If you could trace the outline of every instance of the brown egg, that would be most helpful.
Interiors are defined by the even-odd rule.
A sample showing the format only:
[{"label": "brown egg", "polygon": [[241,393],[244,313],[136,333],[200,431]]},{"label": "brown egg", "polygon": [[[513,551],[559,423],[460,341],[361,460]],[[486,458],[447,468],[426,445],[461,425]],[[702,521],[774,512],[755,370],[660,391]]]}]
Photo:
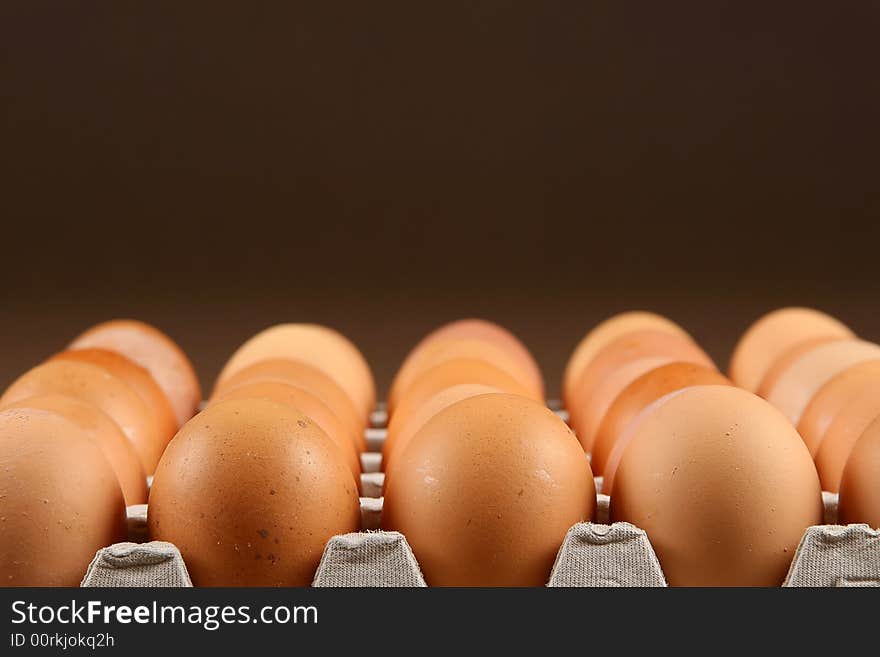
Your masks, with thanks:
[{"label": "brown egg", "polygon": [[[568,408],[570,416],[570,423],[584,448],[589,451],[592,446],[596,431],[608,407],[616,396],[634,379],[664,362],[680,361],[701,364],[714,369],[711,359],[690,339],[668,332],[650,330],[631,332],[614,340],[601,351],[582,372],[581,378],[571,390],[571,404]],[[638,366],[624,367],[646,359],[658,359]]]},{"label": "brown egg", "polygon": [[628,521],[646,531],[663,568],[668,583],[673,586],[780,586],[806,528],[823,522],[823,508],[818,478],[806,447],[784,416],[761,398],[733,386],[695,386],[678,391],[646,417],[621,458],[611,491],[611,521]]},{"label": "brown egg", "polygon": [[871,386],[860,391],[840,409],[826,431],[815,456],[815,463],[823,489],[832,492],[838,492],[843,471],[852,450],[861,435],[880,414],[880,387]]},{"label": "brown egg", "polygon": [[247,399],[254,398],[270,400],[290,406],[310,418],[327,434],[346,456],[346,461],[358,481],[361,471],[360,460],[357,447],[358,441],[342,423],[329,407],[316,396],[305,390],[289,384],[269,381],[241,385],[230,390],[213,400],[211,405],[230,399]]},{"label": "brown egg", "polygon": [[215,403],[188,422],[172,440],[156,472],[150,495],[147,524],[151,539],[168,541],[179,547],[195,586],[305,586],[310,585],[327,541],[334,535],[359,531],[360,513],[357,485],[341,451],[313,421],[288,406],[263,399],[241,399]]},{"label": "brown egg", "polygon": [[840,341],[842,338],[830,337],[818,337],[801,342],[786,350],[785,353],[775,360],[768,370],[760,384],[755,392],[760,396],[766,399],[766,395],[775,387],[779,379],[789,367],[803,356],[817,347],[830,342]]},{"label": "brown egg", "polygon": [[765,375],[774,362],[788,350],[799,343],[818,337],[841,338],[852,338],[853,334],[851,330],[833,317],[813,309],[797,307],[788,307],[771,312],[763,316],[753,323],[742,336],[734,349],[729,368],[729,375],[734,384],[753,392],[757,391]]},{"label": "brown egg", "polygon": [[576,439],[562,420],[539,402],[510,394],[491,394],[468,398],[444,409],[425,424],[394,462],[385,496],[382,521],[384,529],[399,530],[407,537],[429,586],[539,586],[546,583],[558,551],[570,526],[590,518],[595,508],[595,490],[589,466]]},{"label": "brown egg", "polygon": [[126,539],[126,515],[122,492],[113,470],[97,445],[71,421],[56,413],[33,409],[9,409],[0,413],[0,570],[0,584],[7,586],[77,587],[97,550]]},{"label": "brown egg", "polygon": [[69,345],[67,349],[83,349],[94,348],[105,349],[119,353],[148,370],[165,395],[173,410],[178,428],[197,412],[202,396],[197,374],[187,356],[173,340],[156,328],[143,322],[123,319],[109,321],[96,325],[79,336]]},{"label": "brown egg", "polygon": [[840,487],[838,514],[840,524],[865,523],[871,527],[880,529],[880,420],[875,420],[866,430],[858,440],[851,453],[843,474]]},{"label": "brown egg", "polygon": [[603,474],[612,449],[616,441],[635,417],[643,410],[655,401],[673,391],[696,385],[723,385],[731,383],[725,377],[713,369],[699,364],[675,361],[652,368],[634,380],[617,395],[605,414],[596,435],[591,454],[591,467],[594,474]]},{"label": "brown egg", "polygon": [[389,423],[389,429],[418,410],[426,402],[444,389],[461,384],[482,384],[498,388],[504,391],[532,398],[543,403],[543,398],[519,382],[514,377],[487,361],[473,358],[454,358],[429,369],[420,376],[407,388],[406,393],[399,401]]},{"label": "brown egg", "polygon": [[868,386],[880,385],[880,360],[868,360],[856,364],[844,370],[826,382],[812,398],[803,413],[797,427],[800,434],[810,452],[814,457],[829,426],[839,412],[855,395]]},{"label": "brown egg", "polygon": [[388,428],[386,439],[383,445],[383,456],[382,460],[383,468],[387,470],[390,463],[394,460],[395,456],[404,450],[414,434],[429,420],[440,411],[453,404],[468,398],[483,394],[507,392],[496,387],[479,384],[466,383],[445,388],[410,413],[403,414],[398,410]]},{"label": "brown egg", "polygon": [[130,386],[147,405],[154,417],[160,437],[167,444],[176,432],[178,427],[174,412],[166,396],[147,370],[123,355],[106,349],[89,348],[64,351],[54,356],[49,360],[72,360],[90,363],[100,366]]},{"label": "brown egg", "polygon": [[263,360],[279,358],[302,361],[318,369],[327,375],[343,389],[355,405],[361,418],[367,418],[375,406],[376,392],[372,373],[364,357],[353,343],[340,333],[330,328],[313,324],[289,323],[272,326],[260,332],[241,345],[227,362],[218,378],[217,386],[243,368]]},{"label": "brown egg", "polygon": [[629,445],[638,433],[641,427],[653,413],[670,399],[676,396],[689,388],[684,388],[667,393],[648,405],[634,417],[617,439],[612,448],[604,466],[602,487],[601,492],[608,495],[613,490],[614,480],[620,461]]},{"label": "brown egg", "polygon": [[392,383],[387,402],[389,413],[393,415],[399,402],[408,394],[408,390],[423,373],[447,361],[461,359],[479,359],[491,364],[507,373],[530,392],[530,396],[543,397],[543,384],[531,379],[528,371],[517,358],[509,353],[506,349],[491,342],[470,338],[447,338],[433,341],[407,359],[405,366],[399,370]]},{"label": "brown egg", "polygon": [[144,504],[147,500],[146,476],[137,453],[125,435],[115,422],[95,405],[69,396],[55,395],[46,395],[19,400],[6,408],[13,409],[28,409],[58,414],[70,421],[99,447],[115,473],[127,505]]},{"label": "brown egg", "polygon": [[808,404],[821,387],[836,375],[857,363],[880,358],[880,346],[860,340],[844,340],[821,344],[804,354],[790,365],[778,378],[772,388],[765,391],[765,398],[780,410],[796,426]]},{"label": "brown egg", "polygon": [[366,443],[364,435],[367,419],[357,408],[342,388],[330,377],[320,370],[302,361],[283,359],[266,359],[243,368],[217,385],[211,399],[216,399],[228,391],[244,384],[267,382],[287,383],[308,391],[316,396],[333,411],[357,438],[358,451],[366,451]]},{"label": "brown egg", "polygon": [[6,391],[0,399],[0,409],[27,398],[46,395],[66,395],[94,404],[112,419],[122,430],[135,449],[146,473],[152,474],[165,447],[165,441],[160,439],[155,421],[146,404],[126,383],[103,368],[90,363],[68,360],[53,360],[35,367],[18,378]]},{"label": "brown egg", "polygon": [[[400,372],[404,373],[412,367],[418,368],[419,353],[434,343],[449,340],[468,340],[473,339],[489,342],[503,349],[520,362],[526,375],[526,380],[530,382],[539,399],[543,399],[543,377],[536,361],[524,344],[512,333],[500,325],[481,319],[463,319],[451,322],[431,332],[410,351],[400,368]],[[410,374],[402,374],[406,378]],[[394,404],[398,403],[395,397]]]},{"label": "brown egg", "polygon": [[582,372],[599,352],[616,339],[631,332],[647,330],[660,331],[688,338],[690,337],[685,330],[670,320],[654,313],[641,311],[632,311],[619,314],[603,321],[590,331],[578,344],[568,360],[563,379],[562,390],[563,400],[568,409],[572,404],[571,393],[578,382]]}]

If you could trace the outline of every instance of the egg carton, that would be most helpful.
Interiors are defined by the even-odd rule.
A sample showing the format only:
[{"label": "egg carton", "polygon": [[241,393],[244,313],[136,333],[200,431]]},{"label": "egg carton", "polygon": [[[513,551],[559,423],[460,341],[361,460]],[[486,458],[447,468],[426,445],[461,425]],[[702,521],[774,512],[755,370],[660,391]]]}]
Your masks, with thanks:
[{"label": "egg carton", "polygon": [[[361,497],[361,531],[332,537],[327,544],[312,584],[317,587],[425,587],[426,583],[413,552],[401,532],[380,531],[384,475],[381,471],[381,450],[385,435],[385,415],[381,409],[371,416],[371,426],[366,433],[368,452],[362,454]],[[547,587],[664,587],[666,582],[661,566],[645,531],[627,522],[609,523],[609,496],[602,493],[602,477],[597,477],[596,522],[578,523],[569,529],[558,552]],[[837,495],[825,492],[825,524],[808,528],[799,543],[783,587],[880,586],[880,532],[862,524],[837,526]],[[120,543],[98,550],[82,581],[82,587],[141,587],[192,586],[183,558],[175,545],[159,541],[149,542],[146,528],[147,504],[128,507],[129,542]]]}]

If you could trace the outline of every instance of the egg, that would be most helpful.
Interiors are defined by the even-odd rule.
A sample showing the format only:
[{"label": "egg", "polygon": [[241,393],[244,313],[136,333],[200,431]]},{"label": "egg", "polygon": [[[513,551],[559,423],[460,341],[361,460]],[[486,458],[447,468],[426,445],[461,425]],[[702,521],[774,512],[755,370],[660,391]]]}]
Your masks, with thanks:
[{"label": "egg", "polygon": [[336,330],[315,324],[289,323],[272,326],[260,332],[241,345],[227,362],[219,375],[217,385],[222,385],[225,380],[243,368],[263,360],[282,358],[302,361],[322,371],[344,390],[357,409],[360,417],[366,418],[372,412],[376,399],[375,385],[372,373],[364,357],[353,343]]},{"label": "egg", "polygon": [[466,383],[445,388],[410,413],[401,413],[401,409],[395,414],[393,422],[389,425],[382,452],[383,456],[382,461],[383,467],[387,470],[389,464],[393,461],[395,454],[404,450],[414,434],[432,417],[445,408],[459,401],[478,395],[484,394],[506,392],[498,388],[481,384],[470,384]]},{"label": "egg", "polygon": [[671,586],[779,586],[783,581],[798,545],[807,527],[823,523],[823,507],[818,477],[805,445],[783,415],[762,399],[735,386],[695,386],[677,392],[644,420],[620,461],[611,493],[610,512],[612,522],[627,521],[646,531]]},{"label": "egg", "polygon": [[176,432],[178,425],[174,412],[166,396],[147,370],[121,354],[104,349],[89,348],[85,349],[67,350],[53,356],[50,360],[70,360],[91,363],[103,368],[124,382],[138,394],[148,407],[154,418],[160,438],[167,444]]},{"label": "egg", "polygon": [[382,517],[383,529],[402,531],[410,544],[429,586],[540,586],[547,582],[557,553],[570,526],[591,518],[595,505],[595,491],[591,471],[578,442],[562,420],[539,402],[511,394],[488,394],[464,399],[440,411],[420,429],[395,461],[389,475]]},{"label": "egg", "polygon": [[306,586],[311,583],[327,542],[334,535],[359,531],[360,511],[357,485],[341,451],[316,423],[289,406],[263,399],[238,399],[214,403],[183,426],[168,447],[155,474],[150,495],[147,524],[151,540],[169,541],[179,548],[195,586]]},{"label": "egg", "polygon": [[809,402],[825,383],[849,367],[860,362],[880,358],[880,346],[869,342],[857,340],[839,340],[818,345],[796,360],[779,376],[774,385],[765,391],[764,397],[775,406],[796,426]]},{"label": "egg", "polygon": [[58,414],[71,422],[85,435],[98,445],[114,472],[121,488],[126,505],[144,504],[147,500],[147,479],[137,453],[117,424],[95,405],[72,397],[60,395],[46,395],[23,399],[8,406],[9,409],[27,409]]},{"label": "egg", "polygon": [[775,360],[768,370],[755,392],[761,397],[766,398],[767,394],[775,387],[779,379],[791,365],[803,356],[817,347],[830,342],[839,341],[841,338],[818,337],[801,342],[786,350],[784,354]]},{"label": "egg", "polygon": [[843,473],[840,486],[838,514],[840,524],[865,523],[874,528],[880,529],[880,420],[875,420],[861,435],[851,453]]},{"label": "egg", "polygon": [[866,429],[880,414],[880,386],[870,386],[855,394],[838,412],[829,426],[818,448],[814,459],[823,490],[838,493],[842,474],[853,447]]},{"label": "egg", "polygon": [[788,350],[801,342],[820,337],[837,338],[845,339],[854,337],[852,331],[838,320],[822,312],[808,308],[790,307],[776,310],[761,317],[750,326],[742,336],[735,347],[728,370],[729,376],[735,384],[752,392],[757,391],[765,375],[774,362]]},{"label": "egg", "polygon": [[87,362],[67,360],[53,360],[37,366],[19,377],[0,398],[0,409],[30,397],[46,395],[66,395],[94,404],[113,420],[121,429],[136,450],[145,473],[152,474],[166,444],[159,436],[156,423],[150,410],[140,396],[123,381],[101,367]]},{"label": "egg", "polygon": [[[524,344],[512,332],[497,324],[481,319],[471,319],[453,321],[431,332],[410,351],[400,368],[401,373],[405,373],[410,367],[418,367],[417,363],[420,353],[434,343],[447,340],[474,339],[490,343],[501,348],[520,362],[527,379],[532,385],[539,399],[543,399],[543,377],[536,361]],[[397,404],[396,394],[390,405],[393,406]]]},{"label": "egg", "polygon": [[211,399],[217,399],[226,392],[241,385],[266,382],[286,383],[308,391],[316,396],[333,411],[357,439],[359,451],[366,451],[366,443],[363,433],[368,420],[358,409],[342,388],[330,377],[320,370],[302,361],[276,358],[256,362],[231,375],[216,386]]},{"label": "egg", "polygon": [[530,371],[518,358],[502,346],[484,340],[473,338],[447,338],[435,340],[410,356],[398,372],[392,382],[387,401],[388,413],[393,415],[399,402],[408,394],[408,390],[423,373],[447,361],[461,359],[476,359],[485,361],[504,371],[530,392],[530,396],[543,398],[543,383],[531,378]]},{"label": "egg", "polygon": [[603,474],[610,453],[616,441],[633,419],[644,409],[656,400],[673,391],[696,385],[722,385],[731,383],[724,376],[713,369],[700,364],[676,361],[663,364],[648,370],[630,383],[616,396],[605,414],[596,434],[596,438],[592,447],[591,468],[595,474]]},{"label": "egg", "polygon": [[658,314],[642,311],[629,311],[614,316],[603,321],[594,328],[578,343],[567,362],[563,378],[562,389],[563,400],[567,408],[572,405],[571,394],[583,371],[598,353],[614,340],[631,332],[647,330],[661,331],[686,338],[690,337],[685,330],[672,321]]},{"label": "egg", "polygon": [[0,413],[0,576],[2,586],[78,587],[97,549],[126,540],[126,516],[123,495],[113,470],[99,447],[71,421],[57,413],[36,409],[8,409]]},{"label": "egg", "polygon": [[814,457],[830,424],[843,407],[859,392],[869,386],[880,385],[880,360],[867,360],[848,367],[825,383],[811,399],[804,411],[797,426],[798,431],[811,453]]},{"label": "egg", "polygon": [[542,403],[544,399],[519,382],[514,377],[486,361],[473,358],[453,358],[427,370],[410,385],[394,410],[389,422],[389,434],[396,434],[396,426],[415,412],[430,399],[447,388],[463,384],[481,384],[494,387],[504,391],[532,398]]},{"label": "egg", "polygon": [[119,353],[148,370],[165,395],[174,412],[177,426],[180,426],[196,412],[202,400],[202,395],[197,375],[189,359],[180,347],[162,331],[141,321],[121,319],[101,323],[87,330],[70,343],[67,349],[105,349]]},{"label": "egg", "polygon": [[241,385],[234,388],[219,396],[212,404],[231,399],[265,399],[291,406],[314,421],[340,449],[346,455],[346,460],[357,480],[360,475],[361,469],[357,446],[359,442],[342,423],[336,415],[319,398],[303,389],[288,384],[268,381]]},{"label": "egg", "polygon": [[[585,450],[589,451],[592,447],[597,429],[613,399],[632,381],[652,368],[665,362],[680,361],[691,362],[714,368],[712,361],[693,341],[676,334],[659,331],[650,330],[631,332],[614,340],[598,353],[582,372],[580,379],[570,393],[571,404],[568,408],[570,416],[570,423]],[[639,364],[644,359],[657,359]]]}]

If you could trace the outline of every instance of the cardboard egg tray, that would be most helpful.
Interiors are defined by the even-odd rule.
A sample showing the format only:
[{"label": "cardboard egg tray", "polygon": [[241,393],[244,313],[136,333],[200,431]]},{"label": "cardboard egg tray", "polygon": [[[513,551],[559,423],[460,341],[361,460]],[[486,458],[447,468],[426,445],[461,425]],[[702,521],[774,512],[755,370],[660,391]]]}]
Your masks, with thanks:
[{"label": "cardboard egg tray", "polygon": [[[386,416],[381,409],[374,413],[367,434],[368,452],[362,454],[361,499],[362,531],[333,537],[326,546],[312,585],[320,587],[422,587],[427,586],[415,557],[402,533],[379,530],[383,499],[382,494],[384,475],[381,471],[381,450],[385,435]],[[569,530],[557,555],[547,587],[664,587],[666,582],[661,566],[645,532],[626,521],[608,524],[609,496],[601,493],[602,477],[597,477],[597,522],[577,523]],[[823,587],[880,586],[880,532],[863,524],[836,526],[837,495],[825,492],[825,524],[808,528],[800,541],[783,587]],[[188,587],[192,584],[180,552],[170,542],[148,541],[146,527],[147,505],[128,506],[129,542],[115,544],[98,551],[82,580],[82,587]],[[564,420],[567,414],[551,403]]]}]

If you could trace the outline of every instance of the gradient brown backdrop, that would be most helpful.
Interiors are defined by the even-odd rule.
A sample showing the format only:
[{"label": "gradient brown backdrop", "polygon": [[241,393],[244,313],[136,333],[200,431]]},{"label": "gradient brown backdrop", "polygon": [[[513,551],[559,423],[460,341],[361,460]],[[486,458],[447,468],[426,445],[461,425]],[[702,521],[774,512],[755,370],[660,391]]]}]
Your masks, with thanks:
[{"label": "gradient brown backdrop", "polygon": [[4,2],[0,11],[0,181],[2,304],[0,308],[1,385],[92,323],[116,316],[135,316],[160,325],[182,343],[208,384],[234,346],[265,325],[281,321],[318,321],[340,328],[364,350],[383,389],[407,349],[428,329],[462,315],[482,315],[513,328],[539,356],[553,392],[571,346],[594,322],[621,309],[649,307],[679,320],[724,364],[739,332],[757,315],[778,304],[810,304],[835,313],[865,336],[880,340],[880,316],[875,312],[878,281],[880,110],[880,9],[876,3],[569,2],[434,3],[340,2],[221,7],[215,3],[82,3]]}]

